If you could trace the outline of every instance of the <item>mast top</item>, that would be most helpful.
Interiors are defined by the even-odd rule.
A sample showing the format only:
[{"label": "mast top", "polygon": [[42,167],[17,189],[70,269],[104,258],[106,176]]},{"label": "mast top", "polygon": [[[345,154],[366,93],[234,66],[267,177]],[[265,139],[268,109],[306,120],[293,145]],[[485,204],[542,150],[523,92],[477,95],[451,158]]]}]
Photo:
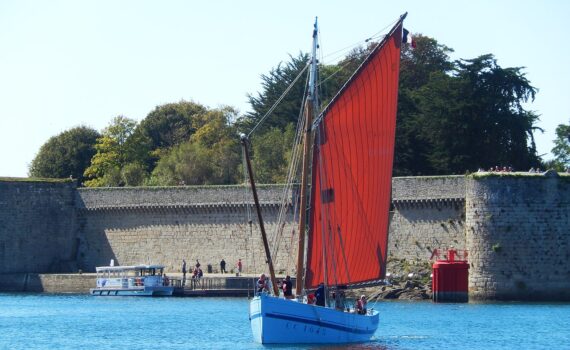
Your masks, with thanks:
[{"label": "mast top", "polygon": [[318,43],[318,19],[316,16],[315,19],[313,34],[313,41],[312,45],[310,67],[309,80],[308,99],[313,101],[313,107],[316,107],[318,104],[317,99],[318,101],[316,88],[317,70],[317,65],[318,61],[316,57],[317,53]]},{"label": "mast top", "polygon": [[318,31],[318,17],[315,17],[314,29],[313,34],[313,38],[316,38]]}]

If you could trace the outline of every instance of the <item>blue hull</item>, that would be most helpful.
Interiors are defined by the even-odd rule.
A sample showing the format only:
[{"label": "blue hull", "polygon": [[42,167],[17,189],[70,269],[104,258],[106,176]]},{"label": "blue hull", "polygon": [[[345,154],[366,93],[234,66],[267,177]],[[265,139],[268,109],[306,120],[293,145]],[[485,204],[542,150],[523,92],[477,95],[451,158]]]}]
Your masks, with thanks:
[{"label": "blue hull", "polygon": [[337,344],[369,341],[377,329],[379,322],[379,316],[377,310],[367,315],[362,315],[340,311],[333,309],[306,304],[291,300],[277,298],[265,295],[261,295],[252,299],[250,303],[250,320],[254,341],[264,344],[319,343],[326,343]]}]

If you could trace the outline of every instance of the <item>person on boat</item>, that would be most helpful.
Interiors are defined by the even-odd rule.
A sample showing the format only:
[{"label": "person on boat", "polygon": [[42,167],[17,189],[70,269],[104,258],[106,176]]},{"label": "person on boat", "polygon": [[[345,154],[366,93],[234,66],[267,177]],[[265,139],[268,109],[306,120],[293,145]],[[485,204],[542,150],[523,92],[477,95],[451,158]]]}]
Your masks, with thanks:
[{"label": "person on boat", "polygon": [[344,310],[345,304],[345,294],[343,290],[337,289],[338,290],[333,293],[333,298],[335,301],[335,309],[340,310]]},{"label": "person on boat", "polygon": [[311,305],[315,304],[315,295],[313,293],[309,293],[311,294],[308,294],[307,299],[307,304]]},{"label": "person on boat", "polygon": [[363,315],[367,313],[367,304],[366,297],[367,296],[363,295],[357,301],[356,305],[357,313]]},{"label": "person on boat", "polygon": [[324,283],[321,282],[315,292],[316,301],[316,305],[321,306],[325,306],[325,290]]},{"label": "person on boat", "polygon": [[291,299],[293,298],[292,291],[292,284],[291,279],[289,275],[287,275],[284,281],[282,281],[281,289],[283,290],[283,294],[286,299]]},{"label": "person on boat", "polygon": [[266,293],[270,292],[269,291],[269,287],[267,279],[265,274],[261,274],[260,277],[257,282],[257,294]]},{"label": "person on boat", "polygon": [[222,257],[222,260],[220,262],[220,271],[222,274],[226,273],[226,268],[225,270],[226,264],[226,263],[224,259]]},{"label": "person on boat", "polygon": [[169,286],[170,282],[169,279],[166,274],[163,274],[163,285],[165,286]]}]

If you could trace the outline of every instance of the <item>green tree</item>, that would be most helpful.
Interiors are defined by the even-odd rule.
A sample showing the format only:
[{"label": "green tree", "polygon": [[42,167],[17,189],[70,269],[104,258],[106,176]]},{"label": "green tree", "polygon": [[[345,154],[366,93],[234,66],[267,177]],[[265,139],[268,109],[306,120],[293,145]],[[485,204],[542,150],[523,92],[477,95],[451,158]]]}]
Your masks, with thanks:
[{"label": "green tree", "polygon": [[83,126],[79,126],[63,132],[56,136],[52,137],[45,143],[41,147],[38,153],[31,163],[29,171],[29,176],[36,177],[59,178],[66,178],[70,176],[76,179],[81,183],[83,180],[83,174],[95,152],[95,144],[97,139],[100,135],[96,130]]},{"label": "green tree", "polygon": [[557,170],[561,171],[570,168],[570,125],[561,124],[556,127],[556,138],[554,141],[554,147],[552,150],[552,152],[555,157],[554,161],[556,161],[554,165]]},{"label": "green tree", "polygon": [[198,128],[188,141],[179,145],[172,147],[168,153],[161,157],[152,173],[149,184],[154,185],[176,185],[229,184],[238,182],[239,176],[240,153],[236,129],[228,123],[237,115],[234,109],[228,107],[209,111],[202,115],[196,117],[195,124]]},{"label": "green tree", "polygon": [[237,111],[230,107],[223,107],[223,108],[210,111],[201,117],[196,119],[196,125],[199,127],[191,138],[192,142],[209,149],[210,157],[212,164],[212,171],[211,182],[218,184],[233,184],[239,182],[239,168],[241,156],[238,133],[234,125],[229,122],[236,119]]},{"label": "green tree", "polygon": [[256,137],[251,139],[253,158],[253,166],[255,170],[256,181],[260,183],[283,183],[286,181],[295,135],[295,127],[293,123],[290,123],[283,133],[279,128],[273,127],[265,133]]},{"label": "green tree", "polygon": [[537,129],[538,115],[523,108],[522,103],[535,99],[536,90],[526,78],[522,68],[501,68],[492,55],[483,55],[474,59],[451,62],[447,54],[453,51],[430,38],[419,36],[416,50],[404,48],[402,61],[398,111],[398,122],[396,140],[395,175],[459,174],[469,170],[497,165],[510,165],[518,169],[527,169],[540,163],[534,142],[533,134]]},{"label": "green tree", "polygon": [[450,135],[457,146],[449,153],[455,153],[455,158],[459,159],[458,164],[451,163],[457,173],[480,166],[487,167],[493,165],[510,165],[517,169],[526,169],[539,164],[533,134],[538,117],[535,113],[525,110],[522,104],[535,99],[536,90],[526,78],[520,67],[508,68],[503,68],[498,65],[495,58],[491,54],[478,57],[474,59],[458,61],[457,76],[461,97],[459,101],[460,111],[454,115],[456,122],[452,127],[456,127],[457,133]]},{"label": "green tree", "polygon": [[173,147],[171,151],[160,159],[152,173],[149,183],[151,185],[167,186],[186,185],[197,185],[212,184],[211,179],[211,174],[213,173],[212,162],[210,162],[210,153],[207,148],[195,143],[187,142],[180,145]]},{"label": "green tree", "polygon": [[125,186],[140,186],[144,184],[147,179],[148,174],[145,168],[142,164],[135,162],[129,163],[124,166],[121,172],[121,180],[124,182]]},{"label": "green tree", "polygon": [[208,109],[200,104],[190,101],[182,101],[175,103],[170,103],[158,106],[143,119],[135,132],[133,136],[139,146],[138,152],[134,155],[138,163],[145,164],[147,171],[151,171],[160,157],[165,154],[174,146],[187,142],[192,134],[196,131],[197,127],[194,123],[197,117],[206,113]]},{"label": "green tree", "polygon": [[[418,120],[417,116],[420,112],[415,93],[420,88],[428,83],[432,79],[441,81],[449,77],[454,66],[450,59],[449,55],[453,50],[444,45],[439,44],[436,40],[422,35],[415,35],[416,49],[406,45],[402,46],[399,93],[394,166],[394,175],[398,176],[411,175],[427,175],[433,173],[428,157],[432,149],[429,142],[423,137],[425,134],[423,121]],[[446,106],[444,101],[441,106]]]},{"label": "green tree", "polygon": [[[261,76],[262,84],[262,91],[254,95],[248,95],[248,99],[253,111],[245,114],[237,123],[238,129],[244,132],[249,132],[263,118],[287,88],[303,70],[307,66],[308,60],[308,54],[301,53],[296,57],[290,57],[290,62],[284,64],[281,63],[267,74]],[[298,119],[302,103],[306,79],[308,71],[306,70],[289,92],[261,126],[259,132],[263,132],[272,127],[277,127],[283,130],[291,122],[296,123]]]},{"label": "green tree", "polygon": [[403,45],[402,48],[400,72],[400,89],[413,90],[422,87],[430,81],[432,74],[447,73],[451,73],[455,67],[449,56],[454,50],[446,46],[439,43],[434,39],[420,34],[413,37],[416,42],[415,49],[408,45]]},{"label": "green tree", "polygon": [[133,135],[137,122],[123,116],[116,116],[107,128],[104,129],[100,138],[98,138],[95,147],[96,153],[91,160],[91,164],[85,171],[84,176],[89,179],[84,184],[89,187],[114,186],[121,186],[125,184],[121,174],[124,166],[132,161],[131,154],[137,153],[132,150],[137,147],[137,143],[129,142],[129,138]]}]

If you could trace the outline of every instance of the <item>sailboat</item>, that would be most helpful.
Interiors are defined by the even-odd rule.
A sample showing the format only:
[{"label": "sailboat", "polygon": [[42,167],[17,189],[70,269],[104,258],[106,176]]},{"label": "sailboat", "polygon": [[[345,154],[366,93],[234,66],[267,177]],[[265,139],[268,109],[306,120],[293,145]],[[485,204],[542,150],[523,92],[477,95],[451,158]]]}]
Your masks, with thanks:
[{"label": "sailboat", "polygon": [[[299,230],[296,284],[296,299],[287,299],[279,296],[269,244],[265,232],[247,148],[247,137],[242,136],[253,195],[255,202],[274,294],[262,293],[250,300],[249,317],[254,339],[263,344],[308,343],[347,343],[370,341],[379,326],[379,312],[371,308],[361,313],[343,303],[339,307],[339,297],[345,289],[381,284],[385,278],[391,190],[391,178],[394,154],[398,85],[404,13],[326,107],[319,112],[316,81],[318,64],[316,56],[318,29],[315,21],[309,77],[309,87],[305,102],[305,119],[299,213]],[[312,305],[310,295],[320,285],[324,285],[325,305]]]}]

